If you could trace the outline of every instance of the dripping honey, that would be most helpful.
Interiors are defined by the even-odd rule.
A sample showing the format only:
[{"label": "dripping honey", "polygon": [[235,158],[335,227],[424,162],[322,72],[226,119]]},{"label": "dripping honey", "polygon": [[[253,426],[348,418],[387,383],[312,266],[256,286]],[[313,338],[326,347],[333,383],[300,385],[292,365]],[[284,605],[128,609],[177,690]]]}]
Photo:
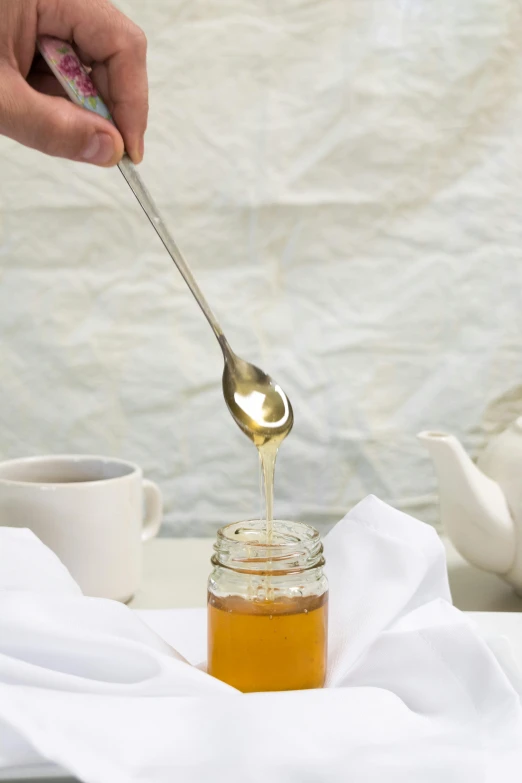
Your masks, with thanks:
[{"label": "dripping honey", "polygon": [[208,673],[243,692],[297,690],[322,688],[326,677],[328,588],[323,569],[322,546],[317,532],[310,527],[296,523],[276,523],[273,518],[274,473],[278,449],[286,433],[280,433],[269,438],[252,438],[260,454],[265,492],[265,520],[228,526],[219,531],[213,562],[215,567],[209,581],[208,604]]}]

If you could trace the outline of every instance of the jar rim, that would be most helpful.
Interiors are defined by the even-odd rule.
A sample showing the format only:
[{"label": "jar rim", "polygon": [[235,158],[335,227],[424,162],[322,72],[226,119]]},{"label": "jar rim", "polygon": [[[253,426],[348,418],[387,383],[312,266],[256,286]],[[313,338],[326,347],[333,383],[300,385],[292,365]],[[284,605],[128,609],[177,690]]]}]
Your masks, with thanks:
[{"label": "jar rim", "polygon": [[323,548],[319,532],[311,526],[304,523],[281,520],[273,520],[273,538],[269,543],[266,538],[266,520],[255,519],[227,524],[218,531],[212,561],[214,565],[220,565],[234,570],[248,572],[254,571],[279,572],[303,571],[324,566]]},{"label": "jar rim", "polygon": [[259,541],[250,540],[246,541],[241,541],[226,534],[226,532],[233,529],[237,532],[239,528],[244,528],[249,525],[257,525],[260,527],[253,527],[249,529],[253,532],[263,533],[266,529],[266,520],[262,519],[252,519],[248,520],[230,523],[220,528],[217,533],[217,541],[222,542],[241,543],[246,544],[250,547],[268,548],[281,550],[284,548],[293,548],[298,544],[306,543],[311,545],[320,540],[320,533],[313,527],[305,523],[286,520],[273,519],[273,531],[277,537],[278,531],[278,527],[282,525],[287,525],[298,530],[304,531],[308,535],[292,540],[288,540],[287,543]]}]

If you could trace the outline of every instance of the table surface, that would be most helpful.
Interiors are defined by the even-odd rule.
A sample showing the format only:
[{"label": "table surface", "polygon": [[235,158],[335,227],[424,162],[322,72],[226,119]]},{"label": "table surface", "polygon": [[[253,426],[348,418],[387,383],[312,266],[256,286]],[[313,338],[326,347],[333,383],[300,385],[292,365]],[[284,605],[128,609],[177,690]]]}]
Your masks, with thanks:
[{"label": "table surface", "polygon": [[[162,538],[151,541],[145,545],[144,562],[144,576],[141,588],[130,603],[130,607],[142,609],[161,609],[191,607],[204,607],[206,603],[206,582],[211,568],[210,561],[214,539],[176,538],[168,539]],[[495,575],[480,570],[468,564],[456,551],[450,542],[442,537],[446,549],[450,586],[455,606],[461,610],[480,612],[522,612],[522,599],[515,594],[512,588]]]}]

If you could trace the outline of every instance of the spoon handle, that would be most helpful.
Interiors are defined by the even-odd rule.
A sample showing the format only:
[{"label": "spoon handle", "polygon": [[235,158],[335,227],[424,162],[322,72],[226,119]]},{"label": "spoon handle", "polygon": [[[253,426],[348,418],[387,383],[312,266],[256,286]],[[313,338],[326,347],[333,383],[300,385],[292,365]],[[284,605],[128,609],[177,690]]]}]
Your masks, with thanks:
[{"label": "spoon handle", "polygon": [[[113,120],[108,109],[90,78],[89,73],[70,44],[49,36],[41,36],[38,40],[38,48],[46,62],[73,102],[80,106],[98,114],[114,124]],[[221,327],[196,281],[182,254],[166,226],[154,202],[137,171],[129,156],[125,152],[118,167],[166,249],[183,277],[214,332],[225,354],[229,348]]]},{"label": "spoon handle", "polygon": [[128,155],[124,155],[118,166],[126,181],[175,264],[188,286],[214,332],[221,345],[224,339],[223,331],[184,258],[168,229],[147,189]]}]

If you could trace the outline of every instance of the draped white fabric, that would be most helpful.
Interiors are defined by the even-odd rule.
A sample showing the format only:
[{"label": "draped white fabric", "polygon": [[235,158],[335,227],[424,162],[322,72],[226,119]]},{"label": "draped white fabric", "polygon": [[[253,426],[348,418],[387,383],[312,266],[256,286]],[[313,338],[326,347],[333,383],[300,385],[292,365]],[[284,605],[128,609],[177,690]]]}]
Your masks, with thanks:
[{"label": "draped white fabric", "polygon": [[[87,783],[146,781],[150,783],[198,783],[209,778],[224,783],[228,780],[331,783],[378,783],[462,783],[518,780],[522,761],[521,672],[504,670],[490,647],[450,603],[443,547],[434,530],[368,497],[326,536],[325,551],[330,589],[327,689],[243,695],[179,658],[179,652],[194,665],[205,660],[205,610],[181,610],[139,613],[149,628],[129,608],[115,602],[83,597],[53,555],[25,531],[0,529],[0,774],[40,761],[54,762]],[[18,561],[19,569],[1,568],[3,562]]]},{"label": "draped white fabric", "polygon": [[[414,437],[418,429],[441,425],[463,436],[466,445],[476,450],[490,431],[522,410],[521,364],[522,286],[522,9],[517,0],[275,0],[123,1],[120,6],[144,28],[149,38],[151,110],[143,174],[236,350],[274,375],[294,401],[296,428],[281,452],[277,476],[276,514],[322,525],[333,522],[354,502],[370,491],[429,521],[437,520],[435,482],[429,461]],[[221,352],[197,307],[117,171],[103,171],[41,156],[0,138],[0,457],[62,451],[107,453],[135,460],[164,488],[169,533],[210,534],[219,522],[251,516],[260,510],[256,452],[231,421],[220,396]]]}]

